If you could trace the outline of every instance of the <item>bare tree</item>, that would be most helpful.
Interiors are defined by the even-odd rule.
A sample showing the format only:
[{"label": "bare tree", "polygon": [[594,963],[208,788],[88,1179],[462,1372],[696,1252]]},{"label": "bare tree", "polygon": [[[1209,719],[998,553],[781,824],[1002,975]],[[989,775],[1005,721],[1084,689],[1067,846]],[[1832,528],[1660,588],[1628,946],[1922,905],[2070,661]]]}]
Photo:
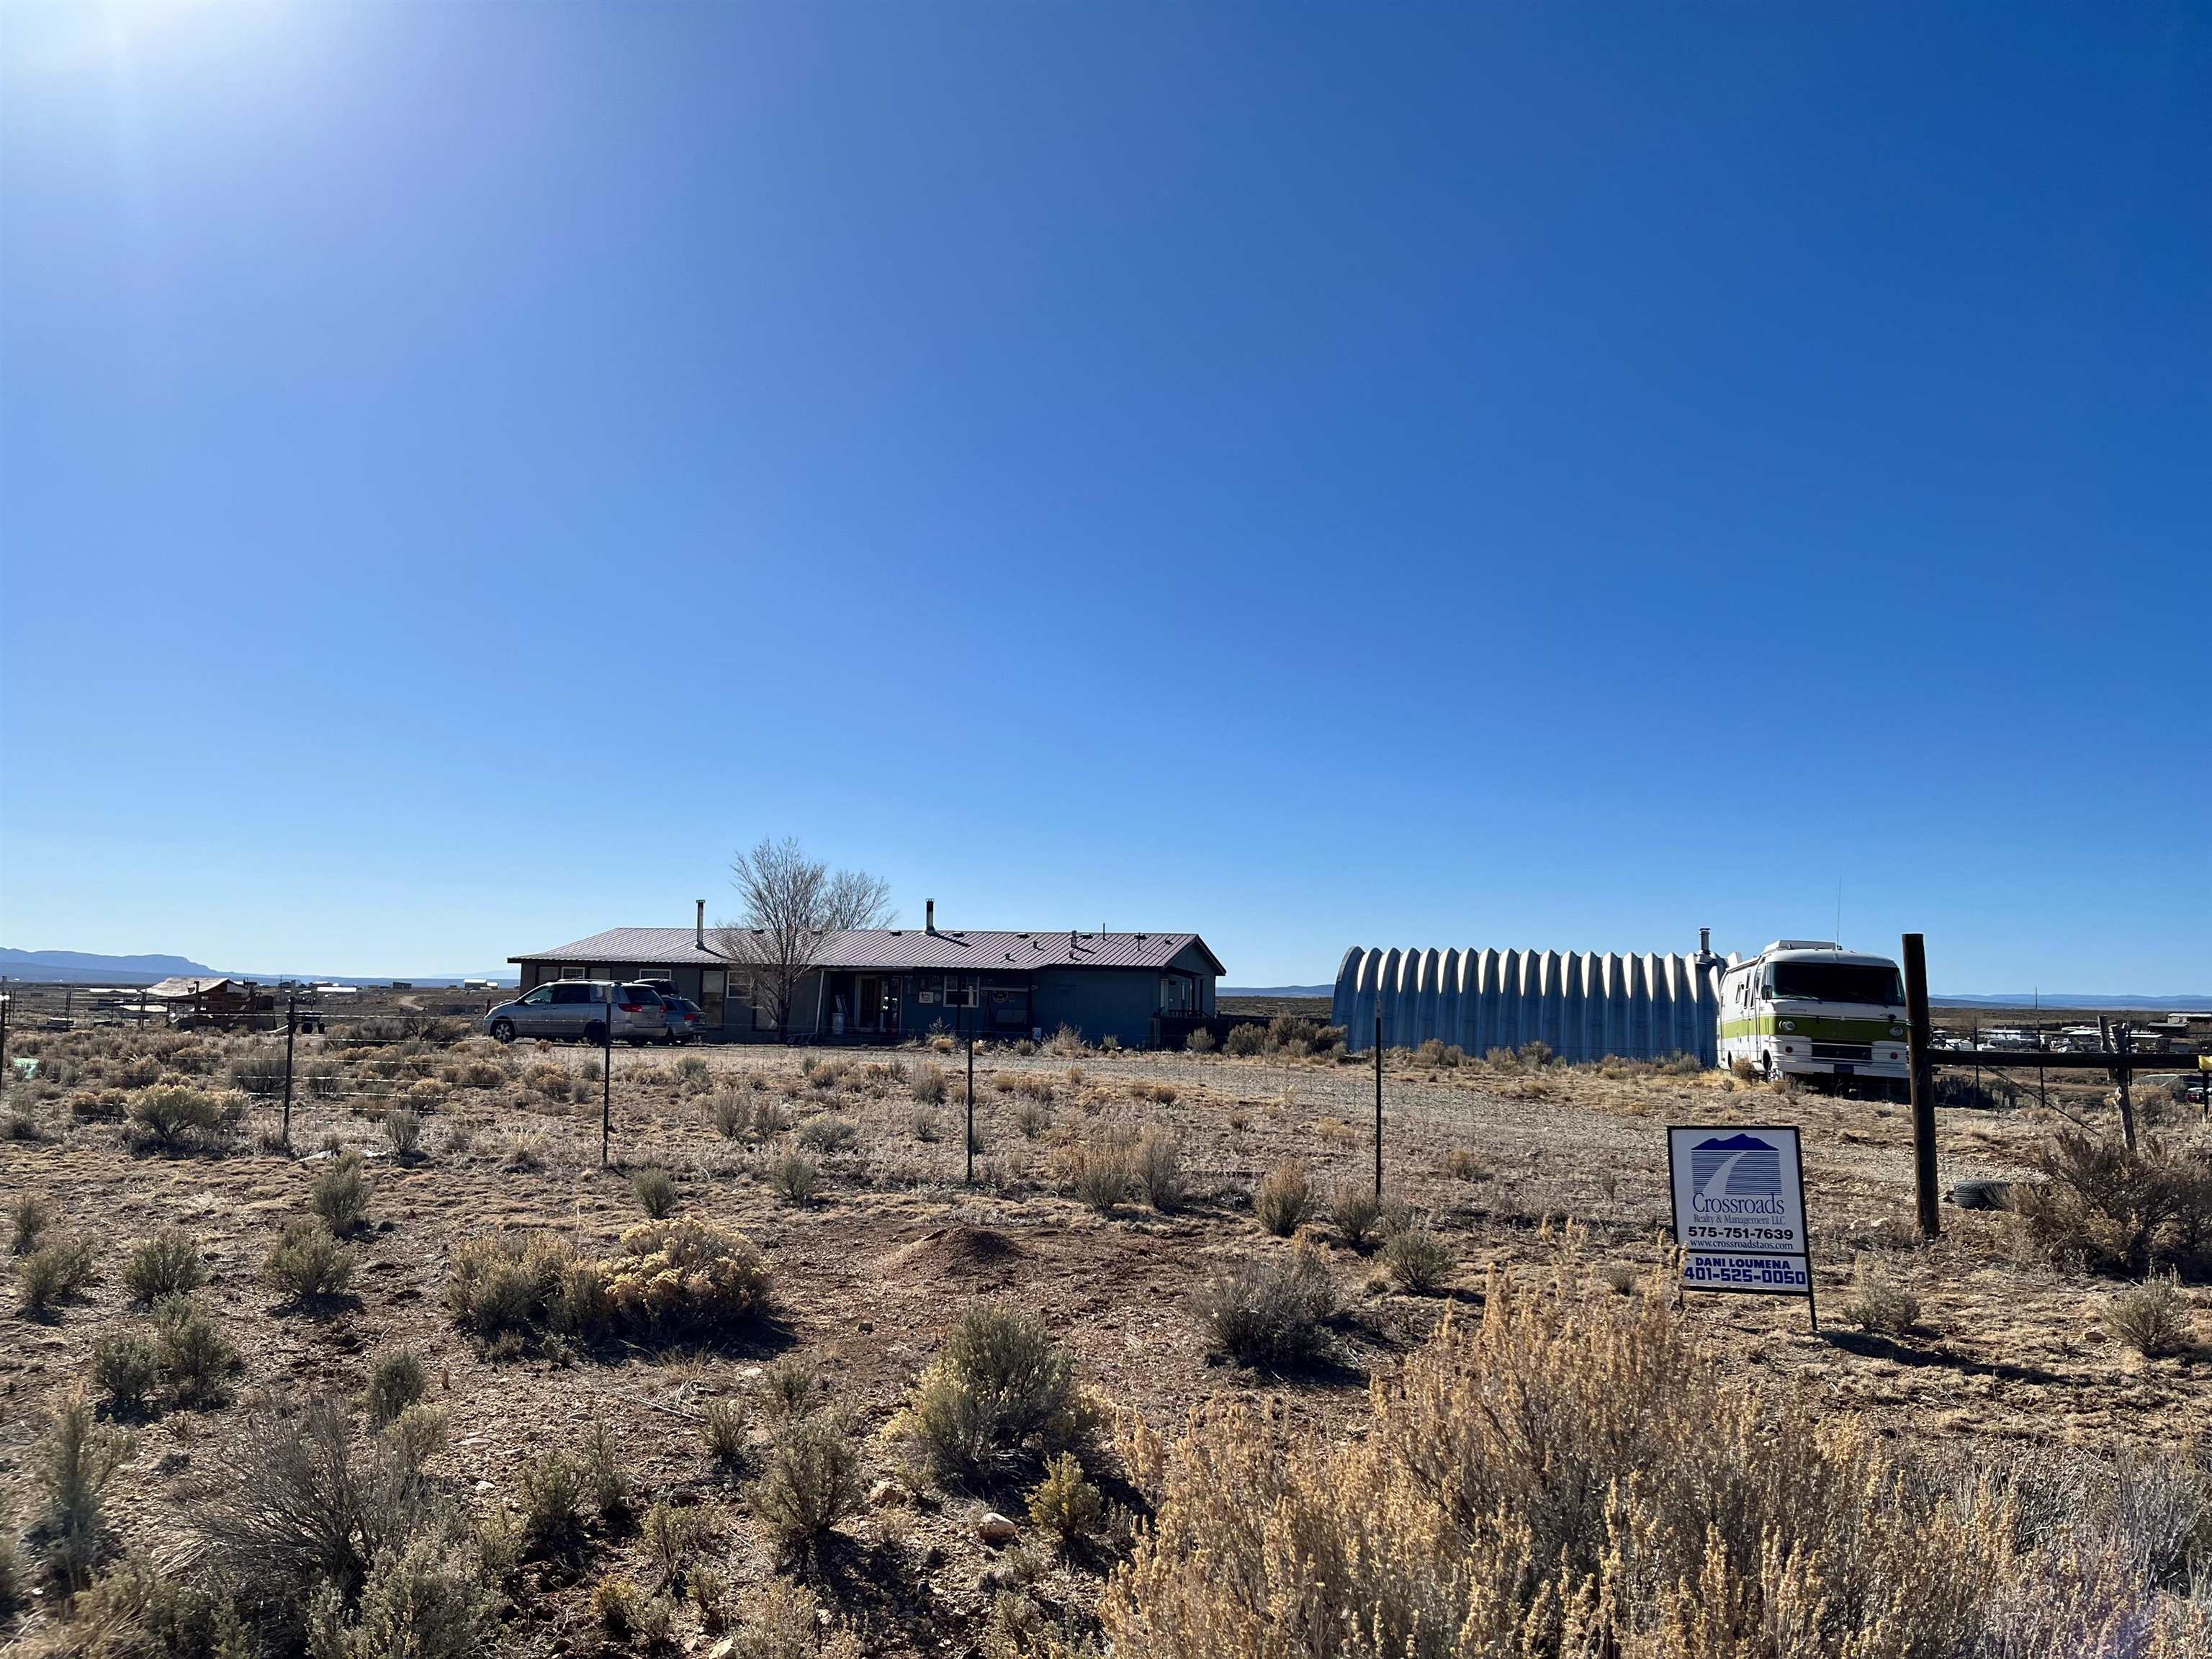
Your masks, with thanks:
[{"label": "bare tree", "polygon": [[795,994],[800,982],[820,964],[832,934],[841,931],[888,927],[894,919],[886,881],[860,871],[831,871],[822,862],[808,858],[794,839],[766,839],[732,859],[732,880],[741,898],[737,920],[717,924],[715,946],[749,986],[751,1006],[771,1016],[781,1038],[788,1041]]}]

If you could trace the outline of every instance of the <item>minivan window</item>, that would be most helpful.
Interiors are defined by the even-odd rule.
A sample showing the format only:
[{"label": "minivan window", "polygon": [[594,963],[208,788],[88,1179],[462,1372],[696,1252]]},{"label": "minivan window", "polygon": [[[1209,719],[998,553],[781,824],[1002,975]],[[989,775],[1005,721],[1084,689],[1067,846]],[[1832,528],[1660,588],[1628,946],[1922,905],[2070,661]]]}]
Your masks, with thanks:
[{"label": "minivan window", "polygon": [[519,1000],[526,1006],[544,1006],[553,1000],[553,988],[549,986],[534,988]]},{"label": "minivan window", "polygon": [[623,990],[626,1000],[635,1002],[658,1004],[660,1000],[659,994],[649,984],[635,983],[623,987]]},{"label": "minivan window", "polygon": [[552,988],[552,1000],[557,1004],[582,1004],[594,1001],[593,987],[586,982],[567,982],[555,985]]},{"label": "minivan window", "polygon": [[1898,971],[1892,964],[1852,963],[1818,962],[1785,962],[1774,964],[1776,997],[1801,998],[1824,1001],[1897,1006],[1904,1002]]}]

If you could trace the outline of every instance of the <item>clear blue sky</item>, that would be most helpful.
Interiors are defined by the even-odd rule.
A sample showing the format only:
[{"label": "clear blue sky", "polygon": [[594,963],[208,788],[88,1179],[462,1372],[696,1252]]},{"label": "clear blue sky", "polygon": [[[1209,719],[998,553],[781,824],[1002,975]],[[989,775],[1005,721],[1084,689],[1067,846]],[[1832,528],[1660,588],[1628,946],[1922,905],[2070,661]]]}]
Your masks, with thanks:
[{"label": "clear blue sky", "polygon": [[2192,6],[821,4],[0,6],[1,944],[180,953],[231,968],[465,972],[595,930],[726,911],[731,851],[770,833],[889,877],[903,914],[975,926],[1198,928],[1243,984],[1328,979],[1347,944],[1667,950],[1830,932],[1872,947],[1921,927],[1941,990],[2212,991],[2212,20]]}]

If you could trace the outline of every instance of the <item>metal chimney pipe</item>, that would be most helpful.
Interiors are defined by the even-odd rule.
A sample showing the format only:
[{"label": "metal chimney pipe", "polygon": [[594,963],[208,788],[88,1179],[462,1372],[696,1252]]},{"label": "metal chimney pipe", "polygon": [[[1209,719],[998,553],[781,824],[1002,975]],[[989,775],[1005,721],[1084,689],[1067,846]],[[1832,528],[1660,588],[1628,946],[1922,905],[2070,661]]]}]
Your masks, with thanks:
[{"label": "metal chimney pipe", "polygon": [[1710,939],[1710,927],[1699,928],[1700,939],[1699,954],[1702,957],[1711,954]]},{"label": "metal chimney pipe", "polygon": [[933,898],[926,899],[926,932],[933,936],[937,931],[934,920],[934,902]]},{"label": "metal chimney pipe", "polygon": [[696,901],[695,945],[701,949],[704,949],[703,929],[704,902],[702,898]]}]

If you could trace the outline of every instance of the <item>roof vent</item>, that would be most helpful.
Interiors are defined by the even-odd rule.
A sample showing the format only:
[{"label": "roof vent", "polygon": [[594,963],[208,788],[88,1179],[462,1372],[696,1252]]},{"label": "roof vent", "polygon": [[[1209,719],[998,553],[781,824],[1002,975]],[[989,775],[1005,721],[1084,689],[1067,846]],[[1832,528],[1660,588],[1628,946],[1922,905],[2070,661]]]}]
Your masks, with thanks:
[{"label": "roof vent", "polygon": [[934,917],[934,898],[926,899],[926,933],[933,935],[937,931]]}]

